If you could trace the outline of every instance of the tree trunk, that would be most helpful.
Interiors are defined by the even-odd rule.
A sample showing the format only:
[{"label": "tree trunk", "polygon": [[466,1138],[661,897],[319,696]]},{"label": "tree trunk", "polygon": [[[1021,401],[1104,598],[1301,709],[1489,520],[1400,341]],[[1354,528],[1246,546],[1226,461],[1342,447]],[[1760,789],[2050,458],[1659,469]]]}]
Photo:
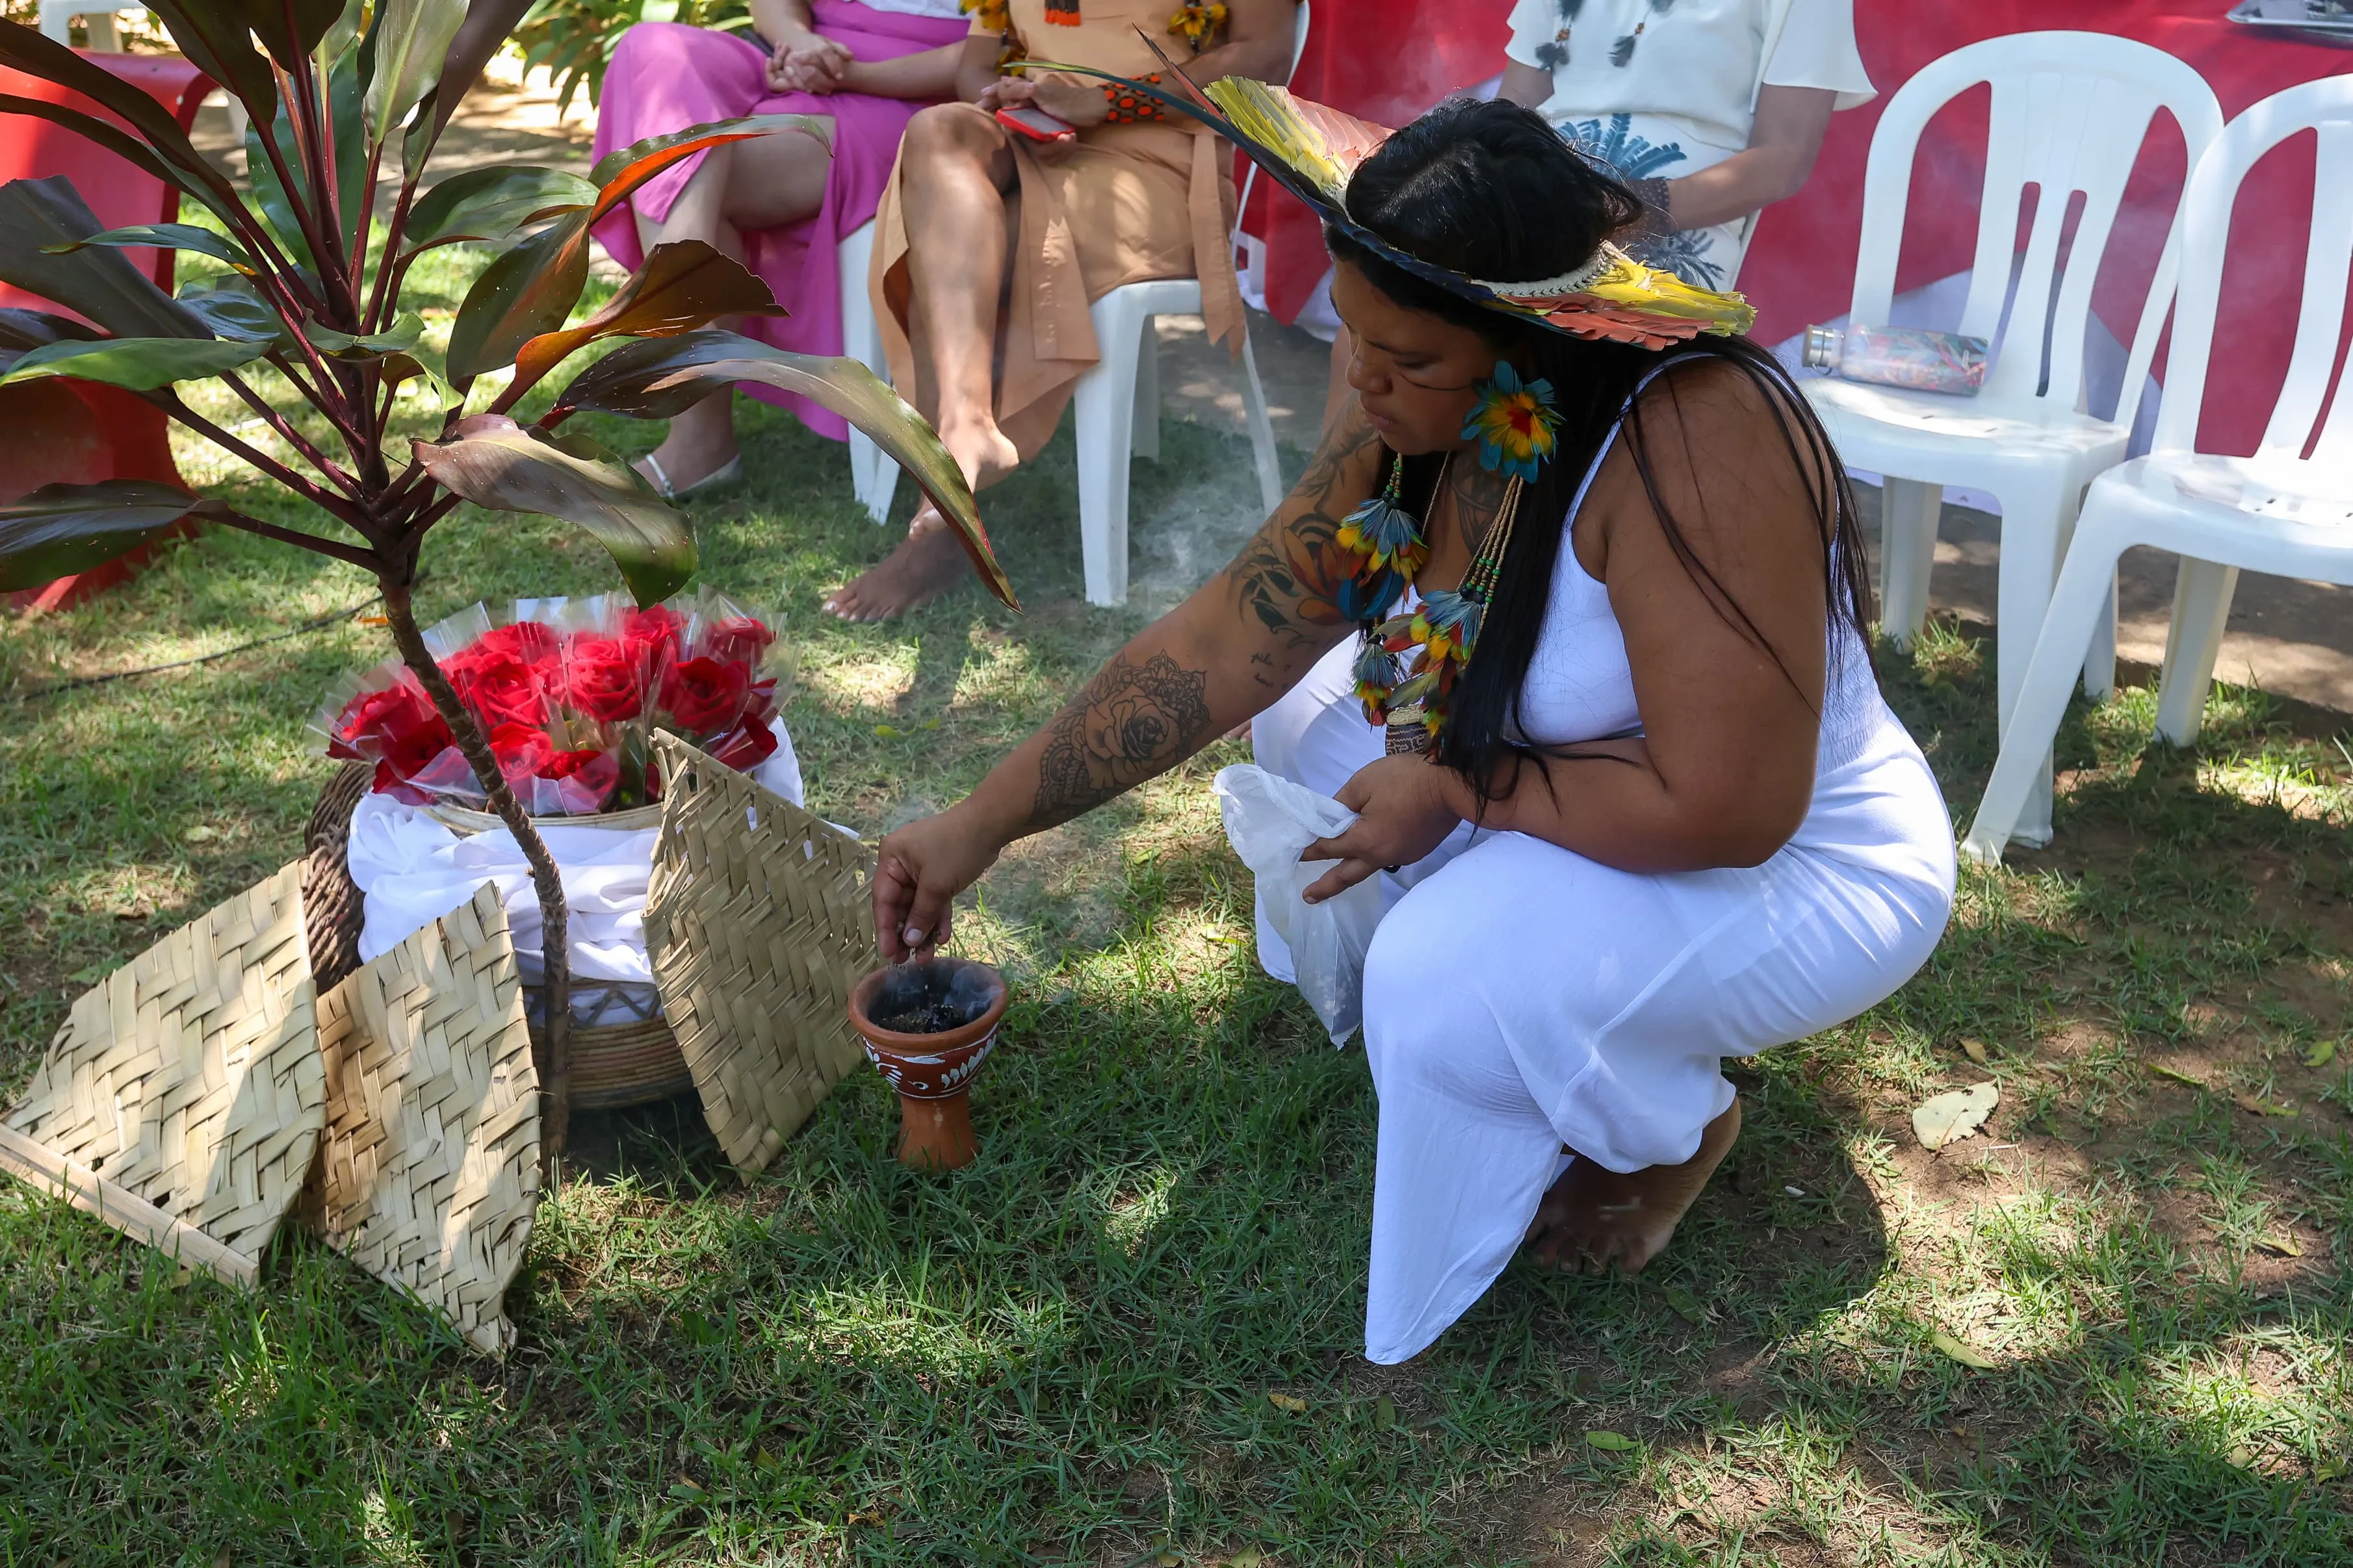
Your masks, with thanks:
[{"label": "tree trunk", "polygon": [[416,674],[445,721],[487,795],[492,810],[511,831],[530,865],[542,916],[543,961],[543,995],[546,1071],[543,1079],[541,1139],[543,1193],[554,1190],[567,1139],[570,1105],[569,1064],[570,991],[567,910],[556,864],[501,773],[486,736],[427,651],[414,617],[408,585],[381,578],[388,624],[405,664]]}]

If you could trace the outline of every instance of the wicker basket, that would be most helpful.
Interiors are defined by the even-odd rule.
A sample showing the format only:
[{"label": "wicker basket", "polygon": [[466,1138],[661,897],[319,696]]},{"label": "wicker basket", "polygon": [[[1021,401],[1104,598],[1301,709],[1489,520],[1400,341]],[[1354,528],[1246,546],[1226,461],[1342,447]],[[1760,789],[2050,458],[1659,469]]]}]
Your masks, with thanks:
[{"label": "wicker basket", "polygon": [[[575,1110],[609,1110],[651,1103],[692,1091],[694,1080],[671,1028],[659,1016],[630,1016],[649,1012],[652,986],[608,988],[615,1001],[605,1016],[612,1020],[584,1026],[576,1016],[570,1037],[571,1103]],[[327,784],[308,825],[303,893],[312,965],[322,995],[359,968],[357,943],[364,919],[363,896],[351,879],[345,853],[351,818],[373,775],[369,763],[350,762]],[[564,819],[566,826],[647,829],[659,821],[659,805],[618,813]],[[435,817],[461,834],[483,831],[501,825],[494,816],[437,806]],[[525,988],[534,1067],[543,1069],[543,1038],[536,988]]]}]

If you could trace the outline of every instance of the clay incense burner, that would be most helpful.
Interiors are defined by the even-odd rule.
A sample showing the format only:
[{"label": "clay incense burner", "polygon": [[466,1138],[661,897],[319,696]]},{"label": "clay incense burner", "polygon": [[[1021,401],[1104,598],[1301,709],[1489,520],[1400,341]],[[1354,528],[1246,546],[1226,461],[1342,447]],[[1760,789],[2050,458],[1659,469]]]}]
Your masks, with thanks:
[{"label": "clay incense burner", "polygon": [[977,1151],[966,1099],[970,1085],[992,1047],[1008,1000],[1008,986],[996,970],[985,964],[955,957],[938,956],[871,971],[853,987],[849,1003],[849,1018],[870,1058],[901,1098],[902,1131],[898,1158],[910,1166],[944,1171],[969,1164]]}]

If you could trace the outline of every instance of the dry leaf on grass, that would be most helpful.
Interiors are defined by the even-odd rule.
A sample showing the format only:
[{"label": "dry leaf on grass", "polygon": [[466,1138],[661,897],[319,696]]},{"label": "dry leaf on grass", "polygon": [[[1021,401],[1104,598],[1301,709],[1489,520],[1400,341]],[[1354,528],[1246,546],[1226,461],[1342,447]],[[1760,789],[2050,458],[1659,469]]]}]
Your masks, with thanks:
[{"label": "dry leaf on grass", "polygon": [[1965,1055],[1973,1062],[1981,1066],[1989,1064],[1990,1053],[1985,1042],[1976,1037],[1965,1037],[1960,1042],[1960,1047]]},{"label": "dry leaf on grass", "polygon": [[1935,1096],[1914,1110],[1911,1120],[1916,1136],[1924,1148],[1934,1151],[1978,1133],[2000,1101],[1999,1086],[1989,1081]]},{"label": "dry leaf on grass", "polygon": [[2267,1101],[2252,1094],[2242,1093],[2232,1096],[2234,1104],[2252,1114],[2276,1117],[2292,1117],[2296,1114],[2295,1106]]},{"label": "dry leaf on grass", "polygon": [[1263,1555],[1256,1547],[1244,1547],[1226,1560],[1227,1568],[1261,1568]]},{"label": "dry leaf on grass", "polygon": [[1978,1370],[1991,1370],[1998,1364],[1994,1360],[1948,1333],[1939,1331],[1932,1334],[1932,1342],[1936,1350],[1954,1362]]},{"label": "dry leaf on grass", "polygon": [[1277,1408],[1289,1414],[1303,1414],[1308,1409],[1308,1402],[1303,1398],[1278,1392],[1270,1392],[1267,1398]]},{"label": "dry leaf on grass", "polygon": [[2305,1254],[2305,1249],[2297,1239],[2291,1235],[2284,1234],[2258,1237],[2255,1245],[2265,1250],[2282,1257],[2292,1258],[2302,1258]]}]

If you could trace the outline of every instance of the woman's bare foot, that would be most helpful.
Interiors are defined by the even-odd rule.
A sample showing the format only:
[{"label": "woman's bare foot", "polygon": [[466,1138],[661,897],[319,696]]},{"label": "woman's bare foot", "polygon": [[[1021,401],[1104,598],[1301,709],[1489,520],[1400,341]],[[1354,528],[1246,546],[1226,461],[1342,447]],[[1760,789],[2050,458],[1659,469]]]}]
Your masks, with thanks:
[{"label": "woman's bare foot", "polygon": [[884,561],[831,594],[821,605],[825,612],[849,622],[879,622],[918,609],[939,597],[969,574],[970,568],[961,544],[944,518],[927,502],[912,521],[908,535]]},{"label": "woman's bare foot", "polygon": [[1696,1155],[1683,1164],[1653,1166],[1621,1175],[1585,1158],[1576,1158],[1542,1201],[1524,1243],[1539,1259],[1573,1271],[1600,1273],[1614,1264],[1626,1274],[1637,1273],[1664,1248],[1683,1216],[1736,1140],[1741,1123],[1740,1105],[1736,1101],[1706,1126]]},{"label": "woman's bare foot", "polygon": [[[830,595],[821,607],[828,613],[850,622],[879,622],[923,607],[951,588],[971,570],[962,545],[939,510],[926,500],[911,521],[908,536],[884,561]],[[1018,449],[990,420],[942,430],[942,437],[976,493],[1009,475],[1020,461]]]}]

